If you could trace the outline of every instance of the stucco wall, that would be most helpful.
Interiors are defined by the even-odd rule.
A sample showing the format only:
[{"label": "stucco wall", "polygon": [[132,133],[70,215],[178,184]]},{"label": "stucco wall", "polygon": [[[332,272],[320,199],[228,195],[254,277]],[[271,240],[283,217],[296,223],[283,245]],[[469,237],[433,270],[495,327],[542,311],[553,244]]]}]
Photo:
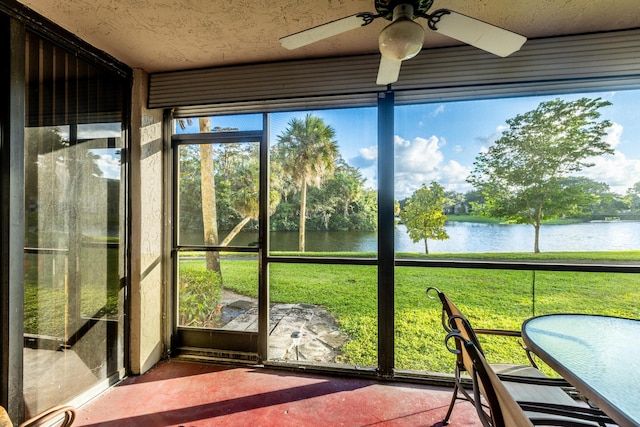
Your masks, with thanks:
[{"label": "stucco wall", "polygon": [[135,70],[132,94],[131,141],[131,240],[130,245],[131,251],[130,340],[130,369],[133,374],[143,373],[154,365],[162,356],[164,348],[163,343],[163,250],[163,175],[162,110],[147,110],[146,105],[148,75],[140,70]]}]

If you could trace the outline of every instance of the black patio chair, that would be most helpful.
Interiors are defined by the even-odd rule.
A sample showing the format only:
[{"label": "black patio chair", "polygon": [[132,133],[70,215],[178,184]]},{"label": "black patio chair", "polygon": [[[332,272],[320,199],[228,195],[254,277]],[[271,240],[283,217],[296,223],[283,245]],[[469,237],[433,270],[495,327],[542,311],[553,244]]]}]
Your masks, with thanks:
[{"label": "black patio chair", "polygon": [[[511,382],[510,388],[520,387],[516,384],[526,384],[551,387],[543,390],[548,392],[551,388],[566,394],[564,390],[576,393],[573,387],[562,378],[547,378],[538,368],[529,350],[523,347],[531,366],[516,364],[501,363],[491,364],[492,369],[502,380]],[[484,355],[480,342],[476,334],[485,334],[516,337],[520,337],[520,331],[488,329],[474,329],[468,320],[455,304],[442,292],[434,287],[430,287],[425,291],[430,299],[436,299],[431,294],[435,292],[442,305],[442,324],[447,334],[456,329],[464,336],[467,341],[471,341],[479,350]],[[467,392],[463,386],[462,376],[466,369],[461,350],[461,348],[456,360],[454,375],[454,390],[447,413],[442,424],[447,425],[457,400],[465,400],[475,404],[474,398]]]},{"label": "black patio chair", "polygon": [[[460,331],[453,329],[444,340],[448,350],[462,359],[466,370],[470,373],[473,384],[473,393],[476,397],[473,402],[482,424],[486,427],[523,427],[536,425],[559,426],[571,427],[576,426],[600,426],[614,422],[600,411],[577,402],[558,388],[520,383],[521,387],[513,388],[508,383],[501,379],[486,360],[481,350]],[[450,342],[453,338],[455,346],[451,347]],[[536,396],[543,400],[535,400]]]}]

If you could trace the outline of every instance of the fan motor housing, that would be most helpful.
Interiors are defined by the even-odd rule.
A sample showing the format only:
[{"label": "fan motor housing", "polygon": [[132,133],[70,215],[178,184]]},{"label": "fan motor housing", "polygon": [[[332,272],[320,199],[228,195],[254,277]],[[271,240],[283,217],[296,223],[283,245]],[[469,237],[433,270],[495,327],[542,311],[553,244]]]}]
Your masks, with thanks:
[{"label": "fan motor housing", "polygon": [[400,4],[409,4],[413,6],[414,14],[416,16],[425,16],[432,5],[434,0],[375,0],[375,8],[379,15],[385,19],[392,21],[393,19],[393,11],[396,6]]}]

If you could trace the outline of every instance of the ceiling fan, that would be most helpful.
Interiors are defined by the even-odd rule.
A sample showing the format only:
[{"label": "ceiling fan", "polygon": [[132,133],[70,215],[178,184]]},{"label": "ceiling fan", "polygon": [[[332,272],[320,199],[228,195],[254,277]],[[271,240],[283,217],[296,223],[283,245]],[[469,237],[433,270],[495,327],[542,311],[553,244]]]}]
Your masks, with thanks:
[{"label": "ceiling fan", "polygon": [[342,33],[368,24],[381,17],[393,22],[383,29],[378,38],[381,57],[376,83],[384,86],[397,81],[402,61],[412,58],[419,53],[422,48],[425,35],[423,27],[414,19],[425,18],[429,29],[463,42],[501,57],[505,57],[519,50],[527,39],[523,36],[490,24],[447,9],[439,9],[430,14],[427,13],[435,0],[373,0],[377,13],[363,12],[313,27],[281,38],[280,42],[283,47],[292,50]]}]

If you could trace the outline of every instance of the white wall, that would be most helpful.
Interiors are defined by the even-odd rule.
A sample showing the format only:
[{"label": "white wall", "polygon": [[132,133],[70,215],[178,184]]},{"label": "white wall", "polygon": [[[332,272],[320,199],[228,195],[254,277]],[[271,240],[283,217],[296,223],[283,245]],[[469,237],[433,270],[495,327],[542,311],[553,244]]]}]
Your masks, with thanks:
[{"label": "white wall", "polygon": [[131,373],[138,374],[145,372],[161,359],[164,350],[163,337],[164,282],[163,273],[163,231],[164,211],[163,190],[164,180],[162,126],[162,110],[147,110],[148,76],[141,70],[134,70],[134,78],[132,94],[131,141],[130,191],[131,211],[131,275],[129,356]]}]

